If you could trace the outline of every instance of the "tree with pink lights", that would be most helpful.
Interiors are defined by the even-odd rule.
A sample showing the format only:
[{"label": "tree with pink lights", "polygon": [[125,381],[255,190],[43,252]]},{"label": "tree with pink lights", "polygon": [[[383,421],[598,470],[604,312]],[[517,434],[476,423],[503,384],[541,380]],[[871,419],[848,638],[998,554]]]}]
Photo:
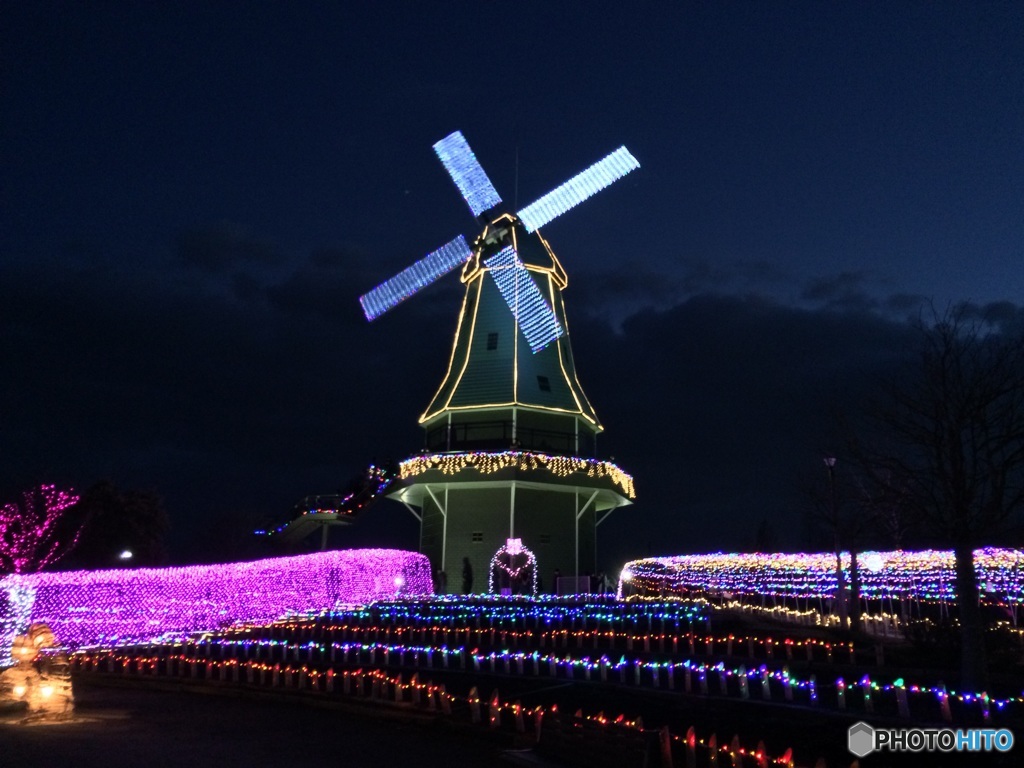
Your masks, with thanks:
[{"label": "tree with pink lights", "polygon": [[0,507],[0,572],[27,573],[39,571],[56,562],[70,551],[77,542],[81,527],[66,531],[66,512],[80,500],[73,492],[59,490],[53,485],[42,485],[22,493],[21,503],[10,503]]}]

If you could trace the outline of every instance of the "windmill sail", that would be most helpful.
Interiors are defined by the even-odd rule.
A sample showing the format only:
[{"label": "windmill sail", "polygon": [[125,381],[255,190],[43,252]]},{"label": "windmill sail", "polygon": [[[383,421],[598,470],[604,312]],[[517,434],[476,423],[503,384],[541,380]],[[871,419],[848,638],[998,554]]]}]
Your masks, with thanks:
[{"label": "windmill sail", "polygon": [[360,303],[368,320],[374,319],[425,287],[470,259],[473,254],[464,237],[461,235],[412,265],[359,298]]},{"label": "windmill sail", "polygon": [[478,216],[482,213],[500,204],[502,200],[461,133],[456,131],[433,145],[435,152],[453,180],[470,208],[474,216]]},{"label": "windmill sail", "polygon": [[624,146],[620,148],[580,173],[520,211],[518,216],[525,226],[528,232],[533,232],[634,170],[640,167],[638,162]]},{"label": "windmill sail", "polygon": [[[513,247],[508,246],[483,261],[534,353],[563,336],[565,331],[528,270]],[[491,213],[482,219],[488,226],[507,218],[508,224],[532,235],[539,228],[639,167],[639,163],[625,147],[621,147],[520,211],[517,219],[505,213],[495,219]],[[359,298],[367,320],[373,320],[434,281],[473,258],[474,254],[463,236],[453,240]],[[434,144],[434,150],[475,216],[479,218],[501,204],[501,198],[461,133],[456,131]],[[501,243],[507,234],[506,227],[488,244]],[[481,251],[479,258],[483,259],[483,247],[479,238],[475,244]]]},{"label": "windmill sail", "polygon": [[551,342],[562,336],[563,332],[561,325],[532,278],[512,247],[506,247],[483,262],[497,285],[504,300],[511,310],[533,353],[538,352]]}]

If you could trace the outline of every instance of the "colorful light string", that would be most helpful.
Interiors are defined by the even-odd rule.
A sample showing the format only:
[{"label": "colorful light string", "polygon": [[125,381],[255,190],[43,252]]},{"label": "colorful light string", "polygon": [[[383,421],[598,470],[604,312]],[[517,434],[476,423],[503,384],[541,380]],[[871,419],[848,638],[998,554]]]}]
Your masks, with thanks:
[{"label": "colorful light string", "polygon": [[[499,638],[492,630],[489,644],[472,645],[443,642],[453,630],[441,626],[442,642],[427,639],[440,628],[412,626],[409,642],[388,642],[382,635],[396,628],[361,623],[372,616],[365,610],[325,614],[314,619],[298,617],[266,626],[238,626],[220,634],[160,648],[159,654],[179,654],[182,658],[213,662],[282,664],[308,662],[311,666],[329,664],[426,669],[458,669],[482,673],[557,678],[731,696],[756,697],[751,691],[762,690],[760,698],[777,698],[805,705],[847,709],[854,691],[868,714],[884,700],[891,706],[910,696],[928,703],[935,714],[954,700],[962,707],[980,709],[986,720],[995,712],[1024,703],[1024,694],[995,696],[985,692],[947,690],[943,685],[909,682],[902,676],[889,683],[859,672],[819,681],[814,674],[796,674],[789,669],[796,641],[783,641],[786,659],[771,660],[771,650],[780,644],[766,644],[769,660],[751,660],[749,665],[732,661],[668,655],[658,659],[650,650],[657,637],[643,637],[643,650],[627,651],[595,649],[594,653],[568,649],[508,648],[505,632]],[[743,645],[737,637],[715,638],[705,634],[703,642],[730,656]],[[692,645],[695,633],[674,636]],[[831,662],[832,648],[826,648]]]},{"label": "colorful light string", "polygon": [[[489,568],[489,591],[492,595],[506,588],[509,594],[522,591],[516,586],[526,581],[529,595],[535,595],[537,591],[537,561],[533,552],[522,544],[521,538],[510,538],[492,557]],[[495,588],[496,578],[498,583],[498,589]],[[528,573],[528,579],[524,578]]]},{"label": "colorful light string", "polygon": [[[836,559],[833,553],[793,553],[716,554],[648,558],[627,563],[620,576],[620,593],[683,595],[698,590],[727,595],[737,594],[805,598],[833,597],[836,591]],[[858,553],[858,570],[862,598],[869,599],[896,597],[950,601],[955,600],[955,559],[952,551],[897,551]],[[1024,599],[1024,549],[983,548],[975,551],[974,558],[979,586],[983,593],[1000,602],[1019,605]],[[841,554],[846,584],[851,582],[851,559],[848,552]]]},{"label": "colorful light string", "polygon": [[523,472],[548,472],[560,478],[569,478],[576,472],[591,478],[607,478],[622,491],[625,496],[631,499],[635,498],[633,478],[615,464],[607,461],[570,456],[552,455],[531,451],[510,451],[496,452],[462,452],[420,455],[404,460],[399,466],[399,479],[407,479],[435,470],[447,475],[454,475],[470,468],[484,475],[511,469]]},{"label": "colorful light string", "polygon": [[[295,690],[316,695],[343,694],[370,698],[378,703],[395,702],[396,706],[423,705],[429,710],[451,715],[456,704],[469,710],[471,721],[494,727],[499,725],[504,714],[510,715],[517,723],[517,730],[524,730],[527,719],[533,720],[538,728],[543,720],[545,733],[558,728],[562,716],[558,704],[527,707],[516,701],[502,700],[495,691],[485,700],[474,686],[466,696],[449,692],[445,685],[421,680],[415,674],[407,680],[401,673],[392,675],[378,669],[340,670],[245,661],[208,661],[198,664],[184,656],[148,656],[100,653],[77,655],[74,661],[78,671],[118,673],[124,675],[155,676],[170,668],[166,674],[190,678],[198,683],[213,681],[243,685]],[[727,759],[754,758],[760,767],[769,763],[787,768],[794,768],[791,748],[778,757],[770,757],[761,741],[754,750],[741,747],[736,736],[729,744],[719,744],[714,734],[707,738],[699,738],[691,726],[683,737],[668,731],[668,737],[693,753],[699,748],[712,758]],[[578,709],[567,724],[578,741],[580,726],[587,725],[605,730],[620,729],[619,733],[633,732],[638,736],[644,729],[642,718],[585,714]]]},{"label": "colorful light string", "polygon": [[307,515],[324,514],[336,514],[344,516],[355,516],[365,506],[381,496],[395,478],[394,472],[382,467],[371,464],[363,477],[368,486],[354,490],[342,497],[334,504],[329,507],[314,506],[303,509],[299,515],[272,529],[260,529],[253,531],[254,535],[263,536],[273,536],[281,534],[286,528],[297,520]]}]

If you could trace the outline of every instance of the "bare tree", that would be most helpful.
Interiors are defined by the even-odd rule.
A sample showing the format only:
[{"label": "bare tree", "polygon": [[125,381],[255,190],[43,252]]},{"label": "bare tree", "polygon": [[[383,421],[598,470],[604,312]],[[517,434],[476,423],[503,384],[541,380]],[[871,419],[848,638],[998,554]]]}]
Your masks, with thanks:
[{"label": "bare tree", "polygon": [[[864,504],[860,492],[860,488],[847,462],[840,462],[832,453],[823,457],[827,473],[828,484],[825,490],[816,485],[807,491],[808,505],[805,510],[805,523],[811,531],[817,533],[816,543],[827,544],[835,557],[836,593],[835,604],[841,628],[857,633],[861,631],[860,588],[861,584],[858,554],[872,537],[872,533],[877,527],[874,508]],[[846,576],[842,563],[842,554],[846,550],[850,555],[850,584],[846,583]]]},{"label": "bare tree", "polygon": [[987,678],[978,585],[973,556],[974,548],[990,543],[1007,529],[1013,515],[1024,506],[1024,338],[999,332],[964,304],[934,316],[932,325],[921,324],[922,340],[920,352],[909,373],[889,385],[884,402],[870,414],[879,430],[879,442],[859,452],[864,467],[882,492],[911,506],[929,535],[955,550],[956,586],[962,638],[962,685],[976,690],[985,685]]},{"label": "bare tree", "polygon": [[919,538],[919,522],[905,488],[893,478],[887,477],[884,483],[873,482],[870,476],[859,475],[855,491],[859,506],[864,510],[866,518],[871,521],[873,543],[877,543],[882,549],[895,550],[904,549],[912,537]]},{"label": "bare tree", "polygon": [[78,539],[80,527],[65,536],[61,534],[61,524],[65,519],[68,510],[78,502],[78,497],[72,493],[59,490],[54,485],[43,485],[23,493],[21,502],[7,504],[0,508],[0,572],[26,573],[40,570],[56,562],[73,548]]}]

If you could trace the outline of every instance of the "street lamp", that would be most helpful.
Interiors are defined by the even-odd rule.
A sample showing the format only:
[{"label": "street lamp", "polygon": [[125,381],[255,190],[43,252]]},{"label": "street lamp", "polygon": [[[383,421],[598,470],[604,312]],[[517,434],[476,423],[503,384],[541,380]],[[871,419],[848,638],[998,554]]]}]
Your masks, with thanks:
[{"label": "street lamp", "polygon": [[837,508],[835,477],[834,473],[837,460],[835,456],[828,455],[823,459],[827,469],[829,481],[830,513],[830,520],[833,530],[833,542],[836,559],[836,600],[841,628],[846,629],[847,619],[846,592],[844,575],[842,565],[839,537],[839,522]]}]

